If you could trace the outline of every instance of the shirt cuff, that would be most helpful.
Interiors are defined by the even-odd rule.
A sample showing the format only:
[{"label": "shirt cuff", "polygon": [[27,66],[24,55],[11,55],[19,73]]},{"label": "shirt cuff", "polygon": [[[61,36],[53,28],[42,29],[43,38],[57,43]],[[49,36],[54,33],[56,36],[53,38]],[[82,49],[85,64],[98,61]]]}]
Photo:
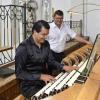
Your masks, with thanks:
[{"label": "shirt cuff", "polygon": [[61,64],[60,66],[61,70],[63,70],[64,64]]},{"label": "shirt cuff", "polygon": [[38,74],[34,74],[33,76],[33,80],[40,80],[41,74],[39,72]]}]

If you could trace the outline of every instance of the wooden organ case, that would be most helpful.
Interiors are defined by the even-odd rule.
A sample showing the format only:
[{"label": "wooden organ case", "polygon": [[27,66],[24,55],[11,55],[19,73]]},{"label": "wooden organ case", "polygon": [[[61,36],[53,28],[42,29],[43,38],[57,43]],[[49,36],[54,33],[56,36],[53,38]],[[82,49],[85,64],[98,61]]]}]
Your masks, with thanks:
[{"label": "wooden organ case", "polygon": [[70,66],[78,66],[79,68],[78,70],[74,70],[70,72],[62,72],[58,75],[55,77],[55,81],[49,83],[45,86],[38,92],[33,96],[32,95],[32,100],[100,100],[100,67],[99,69],[100,61],[100,47],[100,34],[98,34],[96,38],[93,46],[87,45],[86,45],[79,49],[66,56],[62,61],[63,64]]}]

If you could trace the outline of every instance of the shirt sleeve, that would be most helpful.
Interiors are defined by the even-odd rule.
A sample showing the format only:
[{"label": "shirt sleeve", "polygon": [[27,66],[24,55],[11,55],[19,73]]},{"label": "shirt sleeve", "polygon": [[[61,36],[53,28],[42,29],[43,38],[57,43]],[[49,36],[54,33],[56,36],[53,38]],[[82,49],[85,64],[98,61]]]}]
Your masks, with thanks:
[{"label": "shirt sleeve", "polygon": [[68,36],[69,34],[71,38],[73,38],[78,34],[75,32],[66,25],[66,29]]},{"label": "shirt sleeve", "polygon": [[40,74],[38,73],[39,74],[35,73],[31,73],[29,72],[25,69],[25,65],[27,60],[27,51],[25,47],[26,46],[19,46],[17,50],[16,49],[15,63],[15,72],[16,76],[18,79],[27,80],[36,80],[40,79]]}]

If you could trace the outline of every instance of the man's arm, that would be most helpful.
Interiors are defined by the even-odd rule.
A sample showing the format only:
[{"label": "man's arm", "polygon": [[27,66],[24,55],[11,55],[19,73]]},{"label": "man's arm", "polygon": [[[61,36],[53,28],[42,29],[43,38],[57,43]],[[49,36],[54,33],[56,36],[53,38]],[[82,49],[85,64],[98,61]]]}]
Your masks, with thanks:
[{"label": "man's arm", "polygon": [[91,45],[93,44],[91,42],[86,40],[77,34],[77,35],[73,38],[79,42],[85,43]]},{"label": "man's arm", "polygon": [[41,74],[37,73],[31,73],[27,71],[25,67],[26,67],[27,55],[27,51],[25,47],[26,46],[19,46],[16,52],[15,61],[15,72],[16,76],[18,79],[27,80],[35,80],[40,79]]}]

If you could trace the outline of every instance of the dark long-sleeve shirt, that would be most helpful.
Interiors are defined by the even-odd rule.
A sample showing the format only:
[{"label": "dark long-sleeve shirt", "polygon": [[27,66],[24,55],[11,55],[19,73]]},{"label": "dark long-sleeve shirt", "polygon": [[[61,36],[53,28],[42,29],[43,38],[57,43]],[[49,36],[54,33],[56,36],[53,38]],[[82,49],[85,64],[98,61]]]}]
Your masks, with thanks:
[{"label": "dark long-sleeve shirt", "polygon": [[57,68],[62,69],[63,65],[55,61],[50,50],[50,46],[48,42],[46,40],[41,46],[41,48],[38,47],[35,43],[31,35],[30,37],[21,43],[16,50],[15,63],[15,73],[17,78],[23,80],[39,80],[41,75],[41,74],[46,73],[46,67],[47,69],[46,65],[48,64],[52,66],[50,67],[55,66]]}]

